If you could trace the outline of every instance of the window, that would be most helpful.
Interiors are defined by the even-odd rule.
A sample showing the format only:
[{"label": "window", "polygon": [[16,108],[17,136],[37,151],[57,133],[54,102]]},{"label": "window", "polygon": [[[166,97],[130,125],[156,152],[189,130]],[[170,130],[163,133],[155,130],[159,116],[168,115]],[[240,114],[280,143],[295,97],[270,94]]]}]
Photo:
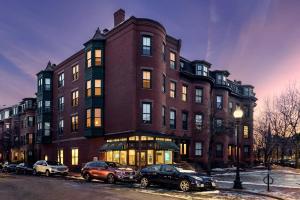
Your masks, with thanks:
[{"label": "window", "polygon": [[38,82],[38,91],[41,91],[42,90],[43,82],[43,78],[41,77],[39,77]]},{"label": "window", "polygon": [[187,86],[183,85],[182,88],[182,101],[186,102],[187,100]]},{"label": "window", "polygon": [[244,157],[248,158],[249,156],[250,158],[250,146],[248,145],[244,145],[243,150]]},{"label": "window", "polygon": [[147,150],[147,164],[150,165],[154,164],[154,151],[152,150]]},{"label": "window", "polygon": [[77,90],[75,91],[73,91],[72,94],[72,106],[75,107],[73,106],[78,106],[79,100],[79,91]]},{"label": "window", "polygon": [[204,76],[208,76],[208,68],[204,65],[200,64],[196,64],[196,75]]},{"label": "window", "polygon": [[188,130],[188,113],[186,112],[182,112],[182,129],[184,130]]},{"label": "window", "polygon": [[203,155],[203,151],[202,142],[196,142],[195,145],[195,155],[198,156],[202,156]]},{"label": "window", "polygon": [[64,163],[64,154],[63,149],[58,149],[57,154],[57,162],[58,162],[62,164]]},{"label": "window", "polygon": [[143,36],[142,39],[143,40],[142,43],[142,55],[145,55],[150,56],[151,54],[151,37],[149,36]]},{"label": "window", "polygon": [[74,132],[78,131],[78,115],[75,115],[71,117],[71,131]]},{"label": "window", "polygon": [[163,76],[162,79],[163,77],[162,82],[162,92],[165,93],[166,91],[166,77],[164,74]]},{"label": "window", "polygon": [[173,163],[172,159],[173,155],[172,157],[172,151],[165,151],[164,154],[164,160],[165,164],[172,164]]},{"label": "window", "polygon": [[29,145],[33,144],[33,134],[31,133],[29,134],[28,135],[28,144],[31,144]]},{"label": "window", "polygon": [[59,96],[58,103],[58,109],[59,111],[63,111],[64,109],[64,98],[62,95],[60,98]]},{"label": "window", "polygon": [[91,127],[91,109],[87,109],[86,112],[86,127],[89,128]]},{"label": "window", "polygon": [[92,64],[91,59],[91,50],[87,51],[87,66],[88,68],[91,67]]},{"label": "window", "polygon": [[34,127],[34,117],[32,116],[28,116],[27,121],[28,127]]},{"label": "window", "polygon": [[249,127],[246,125],[244,125],[243,128],[243,137],[244,139],[248,139],[249,137]]},{"label": "window", "polygon": [[156,164],[164,164],[164,156],[163,151],[156,151]]},{"label": "window", "polygon": [[38,101],[38,112],[41,113],[42,111],[42,106],[43,108],[42,104],[43,106],[43,101]]},{"label": "window", "polygon": [[202,130],[203,121],[203,117],[202,114],[196,114],[195,117],[195,128],[198,130]]},{"label": "window", "polygon": [[73,81],[78,79],[79,77],[79,65],[76,65],[72,67],[72,79]]},{"label": "window", "polygon": [[50,122],[45,122],[44,125],[44,136],[50,136]]},{"label": "window", "polygon": [[64,73],[60,73],[62,74],[59,74],[58,81],[58,87],[60,87],[64,86]]},{"label": "window", "polygon": [[142,117],[143,123],[148,124],[152,123],[151,122],[151,117],[152,119],[151,112],[151,103],[143,103],[142,106],[142,110],[143,108],[142,113]]},{"label": "window", "polygon": [[185,143],[180,143],[180,155],[186,155],[187,153],[187,144]]},{"label": "window", "polygon": [[128,153],[129,151],[129,155],[128,159],[129,157],[129,163],[128,161],[129,165],[135,165],[135,150],[129,150]]},{"label": "window", "polygon": [[228,111],[231,113],[233,113],[233,104],[230,100],[228,107]]},{"label": "window", "polygon": [[182,62],[180,62],[180,68],[181,70],[184,69],[184,63]]},{"label": "window", "polygon": [[216,105],[217,109],[221,110],[223,107],[223,97],[218,95],[216,97]]},{"label": "window", "polygon": [[102,81],[99,79],[97,80],[95,80],[95,96],[101,96],[102,92],[102,88],[101,85]]},{"label": "window", "polygon": [[89,97],[91,96],[91,80],[87,80],[89,81],[86,81],[86,96]]},{"label": "window", "polygon": [[64,126],[64,121],[65,120],[61,119],[59,121],[59,130],[58,131],[61,136],[63,134]]},{"label": "window", "polygon": [[72,153],[71,151],[72,157],[72,163],[71,161],[72,165],[78,165],[78,163],[79,153],[78,148],[72,148]]},{"label": "window", "polygon": [[148,89],[150,89],[152,85],[151,80],[151,71],[145,70],[142,71],[143,75],[142,73],[143,79],[143,85],[142,83],[143,88]]},{"label": "window", "polygon": [[175,98],[176,96],[176,83],[172,81],[170,83],[170,96],[171,98]]},{"label": "window", "polygon": [[102,51],[100,49],[96,49],[95,52],[95,66],[100,66],[101,64],[102,55]]},{"label": "window", "polygon": [[223,144],[216,144],[216,157],[218,158],[222,158],[223,156]]},{"label": "window", "polygon": [[102,125],[101,117],[102,119],[101,114],[101,108],[95,108],[94,113],[94,126],[97,127],[101,127]]},{"label": "window", "polygon": [[198,103],[202,103],[203,99],[203,89],[201,88],[196,88],[195,93],[195,102]]},{"label": "window", "polygon": [[49,78],[45,78],[45,85],[44,86],[46,91],[52,90],[51,89],[51,79]]},{"label": "window", "polygon": [[170,128],[172,129],[176,129],[176,111],[174,110],[170,110]]},{"label": "window", "polygon": [[127,165],[127,151],[120,151],[120,159],[119,163],[122,165]]},{"label": "window", "polygon": [[162,106],[162,125],[165,126],[166,126],[166,107],[164,106]]},{"label": "window", "polygon": [[216,122],[216,129],[219,130],[223,128],[223,120],[221,119],[216,119],[215,124]]},{"label": "window", "polygon": [[171,52],[170,53],[170,68],[172,69],[176,69],[176,57],[175,53]]},{"label": "window", "polygon": [[45,101],[45,112],[50,112],[51,110],[51,101]]}]

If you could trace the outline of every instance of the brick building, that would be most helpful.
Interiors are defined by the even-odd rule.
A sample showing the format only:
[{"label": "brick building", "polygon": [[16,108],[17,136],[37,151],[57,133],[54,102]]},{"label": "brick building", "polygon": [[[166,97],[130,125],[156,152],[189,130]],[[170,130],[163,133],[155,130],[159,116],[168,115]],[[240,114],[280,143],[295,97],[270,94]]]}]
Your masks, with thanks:
[{"label": "brick building", "polygon": [[110,30],[97,30],[91,39],[86,42],[81,50],[57,65],[49,63],[46,68],[37,74],[37,102],[35,150],[37,159],[58,160],[74,169],[79,169],[83,163],[96,159],[103,159],[133,166],[142,166],[161,163],[170,163],[184,161],[197,163],[205,167],[208,161],[208,153],[210,148],[212,161],[216,165],[224,166],[233,163],[236,146],[234,131],[234,121],[232,114],[237,106],[241,107],[245,113],[242,121],[241,148],[241,161],[251,164],[253,160],[253,110],[255,106],[256,98],[251,85],[243,85],[238,81],[228,80],[229,72],[217,70],[213,71],[209,62],[202,60],[196,60],[190,61],[180,55],[181,40],[168,35],[165,28],[160,23],[150,19],[131,17],[125,20],[125,11],[121,9],[114,13],[114,27]]}]

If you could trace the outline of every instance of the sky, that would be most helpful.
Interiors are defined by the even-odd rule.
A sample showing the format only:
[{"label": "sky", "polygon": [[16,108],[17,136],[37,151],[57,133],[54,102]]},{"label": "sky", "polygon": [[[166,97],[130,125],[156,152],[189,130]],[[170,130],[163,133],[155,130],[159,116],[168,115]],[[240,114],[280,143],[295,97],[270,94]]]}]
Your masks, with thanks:
[{"label": "sky", "polygon": [[163,24],[169,35],[182,40],[181,56],[185,57],[191,60],[198,59],[204,59],[213,64],[211,69],[222,69],[227,70],[231,73],[229,78],[233,80],[240,80],[245,84],[253,84],[258,100],[258,110],[262,107],[264,100],[279,93],[291,82],[297,81],[300,74],[300,0],[205,0],[81,0],[42,0],[11,1],[0,0],[0,106],[18,103],[22,98],[34,96],[36,89],[36,74],[45,67],[48,61],[58,64],[82,48],[84,43],[93,35],[98,26],[101,30],[113,28],[113,13],[121,7],[126,11],[126,18],[132,16],[154,19]]}]

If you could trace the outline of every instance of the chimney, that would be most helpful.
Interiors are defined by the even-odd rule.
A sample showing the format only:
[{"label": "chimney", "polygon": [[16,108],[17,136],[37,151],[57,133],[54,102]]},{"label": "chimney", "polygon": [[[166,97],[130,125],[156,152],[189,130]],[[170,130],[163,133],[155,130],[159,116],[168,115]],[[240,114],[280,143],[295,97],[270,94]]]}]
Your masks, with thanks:
[{"label": "chimney", "polygon": [[125,11],[122,9],[117,10],[114,14],[114,26],[116,26],[123,22],[125,19]]}]

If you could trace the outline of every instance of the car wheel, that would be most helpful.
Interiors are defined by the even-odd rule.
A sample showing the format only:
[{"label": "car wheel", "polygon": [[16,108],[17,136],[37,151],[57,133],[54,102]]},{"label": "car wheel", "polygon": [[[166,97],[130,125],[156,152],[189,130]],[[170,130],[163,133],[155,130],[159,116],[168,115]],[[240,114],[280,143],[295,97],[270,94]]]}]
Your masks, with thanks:
[{"label": "car wheel", "polygon": [[141,188],[145,188],[149,186],[149,182],[148,178],[144,177],[142,177],[140,183]]},{"label": "car wheel", "polygon": [[113,174],[108,174],[107,177],[107,181],[110,185],[111,184],[115,183],[115,178]]},{"label": "car wheel", "polygon": [[85,173],[84,176],[83,176],[86,181],[90,182],[92,179],[89,173]]},{"label": "car wheel", "polygon": [[45,175],[48,177],[52,176],[51,175],[49,170],[46,170]]},{"label": "car wheel", "polygon": [[184,179],[185,180],[180,181],[179,188],[181,191],[186,192],[190,190],[190,182],[189,181]]}]

